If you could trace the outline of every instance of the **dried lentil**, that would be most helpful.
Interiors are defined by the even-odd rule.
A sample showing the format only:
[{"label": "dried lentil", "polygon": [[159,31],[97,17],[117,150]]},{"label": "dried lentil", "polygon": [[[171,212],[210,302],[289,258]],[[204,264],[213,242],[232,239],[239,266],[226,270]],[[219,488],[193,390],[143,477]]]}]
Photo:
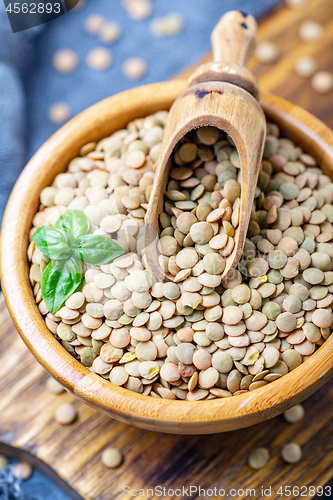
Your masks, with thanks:
[{"label": "dried lentil", "polygon": [[260,63],[272,63],[276,61],[278,59],[279,55],[279,49],[274,43],[267,41],[263,42],[260,42],[257,46],[255,53],[255,56]]},{"label": "dried lentil", "polygon": [[72,113],[72,112],[71,108],[69,104],[65,102],[56,102],[49,108],[48,112],[48,116],[51,122],[57,124],[61,124],[67,121],[70,117]]},{"label": "dried lentil", "polygon": [[316,60],[312,57],[308,56],[306,56],[299,58],[296,62],[294,68],[296,73],[300,76],[305,78],[307,77],[311,77],[315,72],[317,68],[317,64]]},{"label": "dried lentil", "polygon": [[160,218],[162,232],[159,239],[160,262],[168,279],[165,283],[148,268],[144,245],[144,221],[167,112],[158,112],[151,116],[131,122],[128,127],[97,143],[92,142],[81,148],[79,157],[71,161],[67,173],[56,177],[53,184],[42,191],[40,210],[33,220],[35,228],[47,222],[52,225],[67,207],[83,209],[91,222],[93,231],[111,237],[127,248],[127,254],[104,266],[87,266],[83,288],[71,296],[56,315],[50,315],[40,297],[40,281],[47,259],[31,244],[27,252],[31,262],[30,277],[39,306],[49,328],[69,352],[94,372],[127,389],[157,397],[197,401],[205,398],[226,397],[264,386],[296,368],[327,339],[331,331],[333,298],[330,290],[333,280],[330,260],[333,256],[332,244],[333,194],[327,177],[323,175],[315,160],[287,139],[280,137],[278,129],[270,123],[253,212],[242,259],[232,278],[222,282],[221,277],[225,258],[232,253],[234,233],[239,222],[240,162],[238,154],[229,138],[219,129],[201,127],[181,140],[173,157],[166,198]]},{"label": "dried lentil", "polygon": [[319,23],[315,21],[304,21],[299,28],[298,34],[301,41],[308,43],[312,43],[320,41],[323,38],[324,34],[324,30],[323,26]]},{"label": "dried lentil", "polygon": [[51,377],[47,380],[47,389],[52,393],[57,394],[61,394],[66,391],[65,390],[56,380]]},{"label": "dried lentil", "polygon": [[145,60],[140,57],[133,57],[124,61],[122,68],[123,73],[126,78],[132,81],[138,80],[144,77],[147,72],[147,64]]},{"label": "dried lentil", "polygon": [[58,72],[63,73],[71,73],[77,68],[78,64],[78,56],[76,52],[70,49],[61,49],[56,52],[53,57],[52,62],[54,67]]},{"label": "dried lentil", "polygon": [[112,56],[111,51],[103,47],[97,47],[90,50],[87,55],[86,59],[86,63],[89,68],[96,71],[103,71],[107,69],[111,66],[112,62]]},{"label": "dried lentil", "polygon": [[6,456],[5,456],[1,454],[0,455],[0,470],[2,469],[6,469],[8,467],[9,463],[9,462]]},{"label": "dried lentil", "polygon": [[326,71],[317,71],[319,72],[315,73],[311,80],[311,85],[314,91],[321,94],[325,94],[331,92],[333,89],[333,75],[330,73]]},{"label": "dried lentil", "polygon": [[285,445],[284,445],[282,450],[281,455],[284,461],[291,464],[298,462],[302,457],[302,450],[300,446],[298,444],[294,443],[289,443]]},{"label": "dried lentil", "polygon": [[267,464],[269,460],[270,456],[269,451],[265,448],[256,448],[250,455],[248,459],[248,463],[251,468],[257,470],[264,468]]},{"label": "dried lentil", "polygon": [[86,18],[84,25],[85,30],[90,34],[98,34],[101,28],[105,22],[105,20],[103,16],[99,14],[92,14]]},{"label": "dried lentil", "polygon": [[115,448],[108,448],[102,452],[102,462],[105,467],[113,469],[119,467],[123,461],[123,455],[121,451]]},{"label": "dried lentil", "polygon": [[26,480],[30,478],[33,472],[33,468],[30,463],[24,462],[20,462],[16,464],[15,465],[13,469],[13,476],[18,479],[21,480]]},{"label": "dried lentil", "polygon": [[304,416],[304,409],[302,405],[299,404],[295,406],[284,412],[284,417],[287,422],[292,423],[296,423],[302,420]]},{"label": "dried lentil", "polygon": [[182,15],[176,11],[165,16],[160,18],[156,18],[151,21],[149,27],[151,33],[154,37],[158,38],[177,35],[183,30],[184,26],[184,20]]},{"label": "dried lentil", "polygon": [[77,411],[75,407],[71,404],[67,403],[65,403],[57,408],[55,415],[55,418],[58,423],[63,425],[67,425],[71,424],[76,420],[77,416]]}]

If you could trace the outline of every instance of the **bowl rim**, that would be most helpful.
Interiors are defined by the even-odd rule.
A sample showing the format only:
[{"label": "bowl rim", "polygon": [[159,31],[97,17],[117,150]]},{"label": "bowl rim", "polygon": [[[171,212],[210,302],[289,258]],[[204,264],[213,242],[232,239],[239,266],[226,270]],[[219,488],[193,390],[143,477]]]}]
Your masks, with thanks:
[{"label": "bowl rim", "polygon": [[[117,94],[95,104],[70,121],[47,140],[25,167],[16,184],[9,200],[3,220],[0,247],[0,274],[5,298],[10,314],[21,337],[40,364],[55,378],[80,399],[97,409],[125,422],[153,430],[162,430],[166,432],[196,433],[217,432],[248,426],[274,416],[306,398],[326,382],[333,374],[333,335],[312,355],[296,369],[264,387],[233,397],[191,402],[159,399],[135,393],[117,386],[90,371],[68,353],[47,328],[35,302],[27,273],[28,267],[26,253],[34,206],[38,206],[38,194],[55,163],[57,155],[75,141],[83,145],[92,131],[92,122],[101,131],[105,124],[120,116],[125,125],[131,116],[147,116],[151,110],[166,109],[186,87],[186,81],[176,80],[140,87]],[[333,173],[333,132],[319,120],[301,108],[279,97],[264,92],[260,101],[269,119],[283,122],[282,129],[290,137],[297,138],[298,144],[307,143],[306,150],[320,161],[324,171]],[[70,157],[63,155],[61,171],[66,168]]]}]

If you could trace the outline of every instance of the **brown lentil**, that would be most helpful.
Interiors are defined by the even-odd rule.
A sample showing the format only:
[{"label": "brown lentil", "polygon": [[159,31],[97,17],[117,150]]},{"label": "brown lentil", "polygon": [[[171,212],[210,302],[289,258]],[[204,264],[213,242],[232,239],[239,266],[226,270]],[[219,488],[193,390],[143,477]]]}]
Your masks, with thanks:
[{"label": "brown lentil", "polygon": [[298,462],[302,457],[302,450],[300,446],[298,444],[294,443],[289,443],[285,445],[284,445],[282,450],[281,455],[284,461],[291,464]]},{"label": "brown lentil", "polygon": [[20,462],[16,464],[15,465],[13,469],[13,476],[18,479],[21,480],[26,480],[31,477],[32,473],[33,473],[33,469],[32,465],[26,462]]},{"label": "brown lentil", "polygon": [[120,450],[119,450],[115,448],[108,448],[102,452],[102,462],[105,467],[113,469],[119,467],[123,461],[123,456]]},{"label": "brown lentil", "polygon": [[298,404],[288,410],[283,414],[286,421],[290,423],[296,423],[302,420],[304,416],[304,409],[302,405]]},{"label": "brown lentil", "polygon": [[71,424],[76,420],[77,416],[77,411],[75,407],[71,404],[67,403],[65,403],[60,406],[57,409],[55,414],[55,418],[58,423],[63,425],[67,425]]},{"label": "brown lentil", "polygon": [[248,463],[251,468],[256,470],[264,468],[267,464],[269,460],[270,456],[269,451],[265,448],[256,448],[250,455],[248,459]]},{"label": "brown lentil", "polygon": [[84,211],[92,225],[92,231],[114,239],[126,250],[126,254],[110,264],[86,267],[83,291],[74,293],[54,316],[48,313],[40,291],[41,277],[48,261],[32,242],[29,247],[30,278],[39,307],[48,327],[68,351],[93,372],[126,389],[156,397],[194,401],[240,394],[267,385],[297,367],[327,339],[331,332],[333,295],[332,290],[333,184],[322,173],[314,159],[288,140],[280,137],[276,126],[269,126],[253,211],[241,262],[231,279],[220,281],[226,259],[233,251],[235,231],[239,222],[240,182],[240,158],[231,140],[221,131],[212,127],[202,127],[184,137],[175,149],[163,209],[160,216],[161,230],[158,242],[159,262],[167,279],[161,281],[148,266],[144,245],[144,224],[167,113],[160,111],[151,116],[133,121],[126,128],[99,142],[91,142],[81,148],[79,157],[71,161],[65,174],[60,174],[40,194],[40,209],[33,219],[34,227],[54,223],[67,208],[77,208]]}]

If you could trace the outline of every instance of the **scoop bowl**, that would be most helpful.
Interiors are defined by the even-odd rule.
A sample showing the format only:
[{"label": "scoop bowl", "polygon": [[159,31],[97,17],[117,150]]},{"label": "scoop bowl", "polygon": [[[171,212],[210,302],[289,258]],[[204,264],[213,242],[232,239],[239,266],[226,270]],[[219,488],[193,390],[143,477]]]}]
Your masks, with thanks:
[{"label": "scoop bowl", "polygon": [[[187,87],[187,81],[178,80],[141,87],[111,97],[91,107],[70,121],[48,140],[33,157],[23,171],[14,189],[8,204],[2,228],[0,255],[2,284],[8,308],[18,331],[29,349],[41,365],[68,390],[81,400],[100,412],[126,423],[154,431],[178,434],[205,434],[229,431],[253,425],[283,412],[308,397],[327,382],[333,374],[333,335],[328,339],[307,361],[288,374],[264,387],[248,393],[228,398],[194,402],[157,399],[135,393],[114,385],[90,371],[71,356],[48,330],[35,302],[28,276],[28,261],[26,256],[32,219],[38,208],[40,191],[52,182],[56,175],[66,170],[69,161],[78,154],[79,149],[86,143],[99,140],[122,128],[130,121],[170,107],[175,100]],[[317,119],[302,109],[276,96],[264,93],[261,103],[268,119],[279,126],[283,134],[316,158],[325,173],[333,177],[333,132]]]}]

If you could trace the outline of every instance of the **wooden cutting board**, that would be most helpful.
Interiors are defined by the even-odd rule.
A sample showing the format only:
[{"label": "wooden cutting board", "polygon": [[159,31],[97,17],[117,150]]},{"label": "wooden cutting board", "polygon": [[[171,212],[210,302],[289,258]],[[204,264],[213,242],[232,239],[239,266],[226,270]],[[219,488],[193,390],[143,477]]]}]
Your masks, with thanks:
[{"label": "wooden cutting board", "polygon": [[[293,499],[300,497],[296,490],[289,496],[279,487],[294,486],[303,487],[303,498],[313,498],[314,492],[305,488],[311,485],[316,487],[326,485],[333,478],[333,384],[329,383],[304,403],[306,414],[303,421],[293,425],[287,424],[281,416],[251,428],[218,435],[202,436],[186,436],[164,435],[130,427],[107,418],[76,400],[68,392],[57,397],[47,391],[45,385],[48,375],[36,362],[17,334],[8,313],[2,296],[0,296],[0,452],[18,458],[28,460],[52,477],[75,499],[104,500],[131,498],[143,488],[146,498],[158,498],[159,490],[154,488],[166,488],[165,498],[200,498],[195,488],[225,490],[220,492],[220,497],[239,500],[247,498]],[[258,77],[262,89],[271,91],[304,107],[333,127],[333,93],[323,96],[315,94],[308,82],[296,76],[293,71],[294,62],[301,54],[314,55],[321,69],[333,71],[333,0],[311,0],[301,10],[292,10],[284,6],[280,7],[259,24],[259,38],[276,42],[283,55],[275,65],[260,65],[254,61],[251,68]],[[323,23],[327,31],[323,42],[306,46],[297,39],[297,30],[303,19],[312,19]],[[79,413],[78,421],[70,426],[59,426],[53,418],[56,408],[64,402],[73,402]],[[257,446],[269,447],[271,459],[267,467],[260,471],[254,471],[247,466],[247,456]],[[115,446],[124,452],[124,463],[117,470],[108,470],[101,464],[101,453],[106,446]],[[303,460],[293,466],[282,463],[280,453],[283,443],[295,441],[303,447]],[[201,492],[201,498],[216,497],[214,491]],[[127,486],[132,494],[124,496],[123,489]],[[185,492],[171,492],[184,486]],[[262,488],[268,489],[263,496]]]}]

